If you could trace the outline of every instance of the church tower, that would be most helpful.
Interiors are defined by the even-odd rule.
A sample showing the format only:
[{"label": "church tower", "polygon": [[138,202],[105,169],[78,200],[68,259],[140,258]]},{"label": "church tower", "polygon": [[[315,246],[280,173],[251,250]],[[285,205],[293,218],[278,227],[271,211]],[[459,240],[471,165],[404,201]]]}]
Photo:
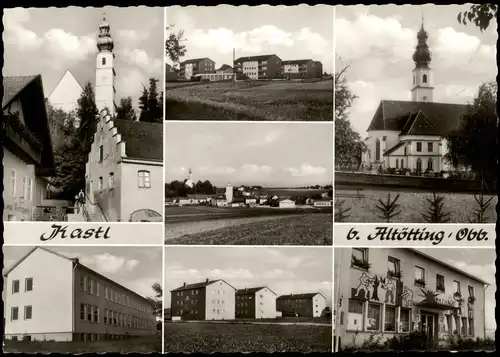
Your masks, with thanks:
[{"label": "church tower", "polygon": [[110,34],[110,27],[106,20],[105,16],[103,14],[103,20],[99,27],[99,33],[97,41],[97,47],[99,51],[96,58],[96,71],[95,94],[95,100],[97,108],[100,113],[105,107],[109,109],[111,115],[114,116],[116,107],[114,99],[115,95],[115,88],[114,86],[116,74],[114,68],[114,59],[115,57],[113,52],[114,44]]},{"label": "church tower", "polygon": [[427,44],[428,35],[424,29],[423,18],[422,19],[422,25],[420,30],[417,35],[418,42],[413,57],[415,63],[415,67],[413,70],[413,87],[411,91],[412,95],[412,101],[427,102],[433,102],[433,80],[432,71],[429,65],[431,60],[432,54]]}]

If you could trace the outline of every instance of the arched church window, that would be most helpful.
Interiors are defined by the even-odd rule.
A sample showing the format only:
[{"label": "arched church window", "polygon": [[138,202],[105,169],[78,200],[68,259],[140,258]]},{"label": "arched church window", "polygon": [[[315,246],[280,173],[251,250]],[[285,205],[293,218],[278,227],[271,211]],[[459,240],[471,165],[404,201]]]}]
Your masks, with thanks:
[{"label": "arched church window", "polygon": [[423,76],[423,83],[427,83],[427,76],[425,73]]},{"label": "arched church window", "polygon": [[399,161],[400,160],[396,159],[396,169],[399,169]]},{"label": "arched church window", "polygon": [[405,168],[404,167],[404,160],[403,159],[399,160],[401,161],[401,169]]},{"label": "arched church window", "polygon": [[106,59],[104,56],[102,59],[102,65],[106,65]]},{"label": "arched church window", "polygon": [[376,141],[376,146],[375,159],[376,161],[380,161],[380,141],[378,138]]},{"label": "arched church window", "polygon": [[431,171],[433,171],[433,159],[431,158],[429,158],[427,164],[427,169]]},{"label": "arched church window", "polygon": [[419,157],[416,162],[416,169],[417,171],[421,171],[422,169],[422,161]]}]

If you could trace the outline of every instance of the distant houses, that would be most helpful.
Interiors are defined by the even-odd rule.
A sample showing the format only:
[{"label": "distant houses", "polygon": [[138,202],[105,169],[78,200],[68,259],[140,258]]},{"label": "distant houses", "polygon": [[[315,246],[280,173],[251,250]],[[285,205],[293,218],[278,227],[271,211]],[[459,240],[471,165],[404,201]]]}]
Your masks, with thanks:
[{"label": "distant houses", "polygon": [[205,57],[203,58],[190,59],[180,63],[179,78],[189,80],[194,76],[199,74],[210,73],[215,73],[215,62],[209,58]]},{"label": "distant houses", "polygon": [[276,293],[266,286],[238,289],[222,279],[206,280],[202,282],[190,284],[185,284],[171,291],[171,304],[170,315],[172,319],[193,320],[219,320],[250,319],[271,319],[281,316],[307,317],[312,318],[325,316],[325,312],[329,309],[326,305],[326,298],[319,292],[285,295],[278,297]]}]

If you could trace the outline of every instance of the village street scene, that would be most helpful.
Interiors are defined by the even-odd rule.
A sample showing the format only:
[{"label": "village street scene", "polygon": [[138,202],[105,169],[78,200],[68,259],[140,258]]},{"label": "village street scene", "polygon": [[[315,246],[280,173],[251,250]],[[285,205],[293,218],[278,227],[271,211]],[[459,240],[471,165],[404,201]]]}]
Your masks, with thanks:
[{"label": "village street scene", "polygon": [[330,245],[332,241],[333,216],[332,199],[332,124],[324,123],[311,124],[299,123],[290,124],[270,123],[223,123],[167,122],[165,155],[167,162],[165,169],[165,243],[173,244]]},{"label": "village street scene", "polygon": [[162,54],[163,8],[83,8],[71,7],[67,8],[22,8],[6,9],[3,18],[5,51],[3,73],[4,95],[2,101],[3,118],[2,125],[6,135],[2,137],[4,176],[4,221],[141,222],[163,222],[163,131]]},{"label": "village street scene", "polygon": [[332,249],[325,247],[177,247],[165,248],[165,301],[164,349],[166,353],[261,352],[331,352],[332,348]]},{"label": "village street scene", "polygon": [[239,6],[221,5],[209,7],[166,6],[165,60],[166,74],[165,88],[166,120],[229,120],[262,121],[333,121],[333,6],[325,5],[311,6],[303,4],[296,6]]},{"label": "village street scene", "polygon": [[[473,223],[494,223],[496,219],[497,126],[498,118],[496,111],[497,86],[496,81],[497,70],[496,59],[497,25],[492,14],[496,13],[496,6],[483,5],[430,5],[340,6],[336,8],[335,29],[336,33],[335,130],[335,222]],[[473,12],[482,8],[484,12]]]}]

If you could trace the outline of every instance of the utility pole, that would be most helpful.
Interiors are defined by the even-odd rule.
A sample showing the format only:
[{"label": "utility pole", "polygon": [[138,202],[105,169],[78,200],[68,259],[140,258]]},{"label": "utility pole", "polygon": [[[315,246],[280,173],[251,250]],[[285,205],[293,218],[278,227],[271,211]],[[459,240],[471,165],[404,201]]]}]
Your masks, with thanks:
[{"label": "utility pole", "polygon": [[235,71],[235,67],[234,69],[235,63],[235,48],[233,48],[233,86],[235,85],[236,79],[235,74],[236,76]]}]

